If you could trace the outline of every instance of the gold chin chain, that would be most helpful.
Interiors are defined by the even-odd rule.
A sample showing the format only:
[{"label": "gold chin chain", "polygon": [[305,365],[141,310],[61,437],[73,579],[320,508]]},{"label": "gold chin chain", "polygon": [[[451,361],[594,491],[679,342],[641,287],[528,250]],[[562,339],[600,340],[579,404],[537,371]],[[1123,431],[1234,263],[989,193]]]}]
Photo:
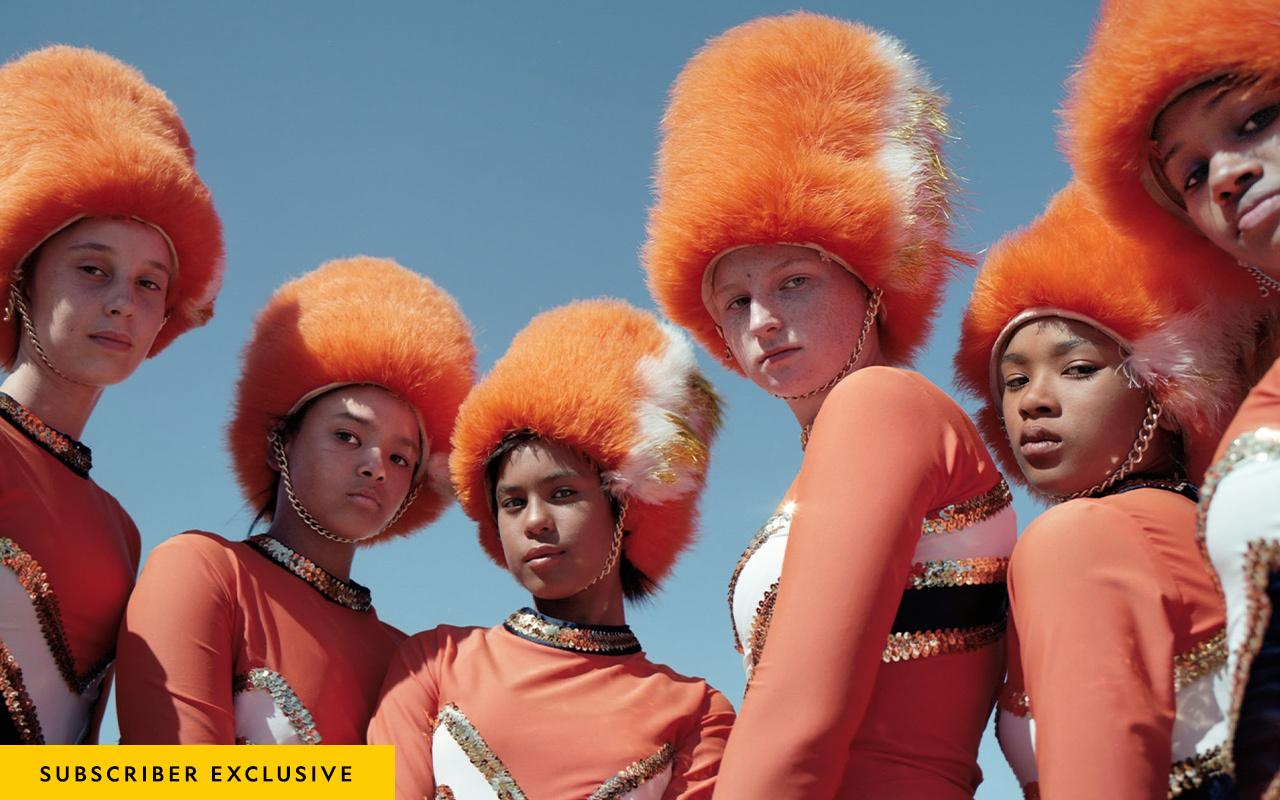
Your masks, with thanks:
[{"label": "gold chin chain", "polygon": [[[841,370],[830,381],[818,388],[804,394],[795,396],[786,396],[769,393],[774,397],[788,401],[794,401],[806,399],[829,390],[850,373],[860,358],[866,339],[874,322],[880,306],[883,293],[882,288],[877,287],[871,294],[863,325],[851,356]],[[807,435],[802,434],[802,448],[807,442]]]},{"label": "gold chin chain", "polygon": [[269,437],[271,447],[279,465],[279,470],[286,494],[294,510],[308,527],[322,537],[342,544],[355,544],[372,539],[396,523],[417,496],[420,486],[414,487],[405,497],[396,513],[387,524],[372,536],[359,539],[340,537],[331,533],[310,514],[297,497],[290,477],[287,458],[281,437],[278,431],[272,431]]},{"label": "gold chin chain", "polygon": [[10,286],[10,298],[3,317],[4,323],[12,320],[16,314],[32,345],[43,362],[50,370],[63,379],[75,384],[85,386],[93,386],[93,384],[82,382],[68,376],[53,365],[47,356],[38,338],[23,296],[20,284],[23,276],[20,270],[13,275],[13,281]]},{"label": "gold chin chain", "polygon": [[1117,483],[1127,476],[1141,459],[1154,436],[1163,408],[1161,403],[1152,398],[1148,402],[1146,414],[1136,438],[1124,462],[1105,479],[1092,487],[1067,495],[1048,495],[1058,502],[1063,502],[1077,498],[1102,496]]}]

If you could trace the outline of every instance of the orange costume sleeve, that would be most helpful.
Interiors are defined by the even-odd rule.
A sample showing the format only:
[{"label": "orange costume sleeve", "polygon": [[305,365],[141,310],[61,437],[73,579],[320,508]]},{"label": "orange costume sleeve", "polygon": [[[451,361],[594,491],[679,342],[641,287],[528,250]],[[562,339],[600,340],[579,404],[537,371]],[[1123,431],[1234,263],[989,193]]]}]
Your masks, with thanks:
[{"label": "orange costume sleeve", "polygon": [[[766,646],[754,671],[724,758],[715,796],[731,800],[876,796],[889,785],[897,797],[970,797],[978,779],[975,760],[978,738],[991,710],[1003,665],[1002,647],[990,646],[974,653],[885,664],[886,645],[908,582],[924,519],[931,511],[990,491],[1001,480],[974,428],[957,405],[917,373],[871,366],[846,377],[828,396],[814,424],[802,466],[787,499],[795,505]],[[949,793],[901,779],[896,783],[868,783],[863,779],[878,770],[910,767],[921,741],[953,733],[959,741],[943,760],[952,764],[941,782],[952,787]],[[897,744],[881,740],[868,751],[856,739],[886,725],[901,731]],[[944,683],[959,705],[929,708]]]},{"label": "orange costume sleeve", "polygon": [[224,571],[223,564],[200,547],[180,547],[171,540],[153,549],[129,604],[120,640],[117,706],[123,743],[235,744],[232,675],[236,648],[232,645],[236,605],[225,580],[217,579]]},{"label": "orange costume sleeve", "polygon": [[411,637],[404,642],[393,657],[384,680],[382,694],[368,730],[368,742],[375,745],[394,744],[396,796],[398,800],[419,800],[435,797],[432,757],[432,734],[435,728],[435,718],[430,715],[438,706],[439,676],[434,672],[435,661],[429,654],[440,645],[433,629]]},{"label": "orange costume sleeve", "polygon": [[1027,528],[1012,557],[1009,578],[1010,599],[1019,637],[1026,690],[1035,724],[1035,748],[1040,794],[1045,799],[1094,797],[1165,798],[1169,793],[1176,711],[1175,658],[1194,641],[1206,641],[1222,628],[1222,608],[1211,581],[1199,561],[1193,538],[1194,502],[1159,489],[1141,489],[1096,500],[1076,500],[1050,509]]}]

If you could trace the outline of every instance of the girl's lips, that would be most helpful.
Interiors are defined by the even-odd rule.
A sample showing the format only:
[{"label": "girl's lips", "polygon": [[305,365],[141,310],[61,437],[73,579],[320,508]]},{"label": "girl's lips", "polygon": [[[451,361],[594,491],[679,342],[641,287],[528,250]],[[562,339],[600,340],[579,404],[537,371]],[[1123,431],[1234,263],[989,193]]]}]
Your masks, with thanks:
[{"label": "girl's lips", "polygon": [[132,348],[131,340],[126,335],[110,332],[98,332],[100,333],[90,334],[89,338],[97,344],[107,349],[118,352],[126,352]]},{"label": "girl's lips", "polygon": [[761,364],[772,364],[787,359],[799,352],[800,348],[797,346],[788,346],[786,347],[776,348],[764,354],[761,358]]},{"label": "girl's lips", "polygon": [[381,507],[381,503],[375,495],[369,492],[362,491],[348,492],[348,497],[356,504],[367,508],[376,509]]},{"label": "girl's lips", "polygon": [[524,563],[534,566],[538,566],[548,564],[564,554],[563,550],[555,548],[535,548],[527,553],[524,559]]},{"label": "girl's lips", "polygon": [[1030,441],[1025,442],[1020,445],[1020,449],[1024,456],[1041,456],[1049,454],[1061,447],[1061,442],[1045,439]]},{"label": "girl's lips", "polygon": [[1260,225],[1280,211],[1280,192],[1276,192],[1249,207],[1245,213],[1241,215],[1237,223],[1237,230],[1242,234],[1247,233]]}]

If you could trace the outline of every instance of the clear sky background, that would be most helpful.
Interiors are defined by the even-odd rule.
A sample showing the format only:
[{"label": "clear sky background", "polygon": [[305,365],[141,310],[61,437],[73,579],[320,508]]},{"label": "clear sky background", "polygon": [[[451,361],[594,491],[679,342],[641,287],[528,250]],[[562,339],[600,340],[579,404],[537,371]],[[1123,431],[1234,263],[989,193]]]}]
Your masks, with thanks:
[{"label": "clear sky background", "polygon": [[[175,101],[186,122],[225,226],[229,267],[215,318],[105,393],[83,437],[95,454],[94,477],[129,509],[142,532],[144,553],[169,536],[193,528],[242,539],[251,519],[232,479],[223,439],[240,350],[254,315],[277,286],[333,258],[362,254],[389,257],[434,279],[456,297],[473,324],[484,371],[533,315],[573,299],[609,295],[652,309],[638,264],[659,121],[669,83],[704,40],[750,18],[793,8],[778,2],[626,3],[137,2],[11,2],[0,14],[0,56],[6,60],[50,42],[96,47],[136,66]],[[1062,83],[1086,42],[1095,3],[1078,0],[987,0],[977,3],[918,0],[812,3],[807,9],[866,22],[901,37],[949,95],[957,135],[949,155],[965,182],[968,206],[960,240],[976,252],[1036,215],[1069,177],[1054,138]],[[784,492],[801,460],[797,425],[785,406],[703,356],[703,367],[728,400],[727,424],[715,451],[700,540],[652,603],[630,610],[629,621],[652,659],[706,678],[737,705],[744,685],[740,657],[732,649],[726,585],[738,556]],[[512,578],[481,556],[473,525],[455,507],[417,537],[362,551],[352,576],[372,588],[380,616],[410,633],[441,623],[494,625],[528,600]],[[955,282],[919,370],[944,389],[953,389],[950,361],[972,273]],[[992,736],[980,754],[986,777],[979,799],[1021,797]],[[1015,489],[1021,526],[1041,510]],[[113,711],[103,731],[104,742],[118,737]]]}]

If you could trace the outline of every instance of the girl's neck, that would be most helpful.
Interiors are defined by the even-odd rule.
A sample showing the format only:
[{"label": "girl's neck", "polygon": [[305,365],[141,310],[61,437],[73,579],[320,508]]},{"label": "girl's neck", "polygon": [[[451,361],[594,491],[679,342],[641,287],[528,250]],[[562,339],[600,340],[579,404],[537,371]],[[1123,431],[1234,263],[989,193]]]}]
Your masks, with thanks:
[{"label": "girl's neck", "polygon": [[0,390],[28,409],[46,425],[76,440],[81,438],[90,416],[102,394],[103,387],[71,383],[27,359],[20,353],[17,365],[0,385]]},{"label": "girl's neck", "polygon": [[621,585],[616,569],[613,573],[595,585],[568,598],[550,600],[534,597],[534,606],[538,612],[553,618],[581,625],[594,626],[622,626],[626,624]]},{"label": "girl's neck", "polygon": [[275,517],[265,533],[300,555],[305,557],[336,578],[349,582],[356,545],[336,542],[323,538],[309,527],[296,513],[285,496],[278,499]]}]

